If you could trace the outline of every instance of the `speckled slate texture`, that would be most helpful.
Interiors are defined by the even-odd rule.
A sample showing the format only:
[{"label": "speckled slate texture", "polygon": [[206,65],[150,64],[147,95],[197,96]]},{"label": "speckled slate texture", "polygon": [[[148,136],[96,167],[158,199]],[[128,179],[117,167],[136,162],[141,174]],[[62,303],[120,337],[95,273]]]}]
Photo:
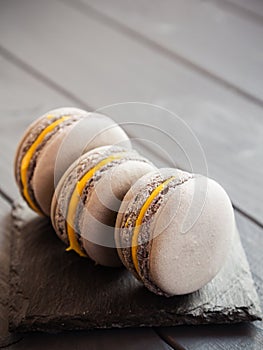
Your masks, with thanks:
[{"label": "speckled slate texture", "polygon": [[53,332],[65,330],[141,326],[169,326],[183,324],[225,323],[234,323],[259,319],[261,314],[259,303],[245,254],[237,232],[234,247],[230,257],[217,277],[198,292],[184,296],[168,298],[157,296],[148,291],[127,271],[123,268],[114,269],[96,266],[87,259],[78,257],[74,252],[66,252],[65,247],[55,234],[48,219],[38,217],[22,203],[18,202],[14,206],[12,216],[13,228],[11,244],[10,293],[10,330],[20,332],[36,330]]}]

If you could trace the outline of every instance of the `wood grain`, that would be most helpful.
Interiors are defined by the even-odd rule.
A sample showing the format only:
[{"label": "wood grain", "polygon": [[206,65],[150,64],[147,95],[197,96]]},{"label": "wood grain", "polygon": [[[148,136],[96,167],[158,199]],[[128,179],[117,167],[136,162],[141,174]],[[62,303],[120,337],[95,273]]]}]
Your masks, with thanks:
[{"label": "wood grain", "polygon": [[[262,109],[257,105],[242,98],[233,91],[221,86],[157,51],[144,45],[133,37],[128,37],[126,33],[121,33],[87,12],[75,10],[64,4],[49,0],[44,3],[26,0],[22,3],[11,1],[5,4],[0,14],[1,44],[18,57],[50,80],[55,82],[85,103],[97,107],[117,102],[130,101],[144,101],[163,106],[177,113],[184,121],[188,123],[199,139],[205,151],[210,176],[216,179],[226,188],[235,204],[262,223],[263,209],[261,203],[263,184],[262,154],[263,150],[262,143],[263,138]],[[137,120],[129,107],[122,114],[122,120]],[[175,151],[171,156],[176,160],[177,156]],[[47,54],[52,51],[52,58]],[[10,24],[16,22],[16,27]],[[249,202],[247,198],[254,198]],[[148,120],[152,119],[149,113]]]}]

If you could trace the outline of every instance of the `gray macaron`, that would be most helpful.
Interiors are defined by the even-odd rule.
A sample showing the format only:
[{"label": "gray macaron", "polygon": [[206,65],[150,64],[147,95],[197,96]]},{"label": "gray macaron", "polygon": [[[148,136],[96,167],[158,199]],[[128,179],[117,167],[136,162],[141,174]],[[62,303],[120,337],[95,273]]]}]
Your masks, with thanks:
[{"label": "gray macaron", "polygon": [[22,195],[30,207],[40,214],[49,215],[51,202],[55,186],[65,171],[82,153],[99,146],[113,144],[126,143],[125,146],[129,147],[130,142],[124,130],[111,119],[101,114],[95,113],[91,113],[75,108],[65,107],[67,108],[59,108],[48,112],[38,119],[28,127],[18,146],[15,159],[15,176],[17,184]]},{"label": "gray macaron", "polygon": [[103,146],[88,152],[83,155],[71,165],[62,177],[57,187],[52,201],[51,214],[51,219],[55,230],[57,234],[68,246],[68,250],[75,250],[80,256],[88,256],[98,264],[106,266],[120,266],[121,264],[115,245],[114,232],[116,217],[123,198],[132,185],[141,177],[147,173],[157,169],[146,159],[139,155],[136,151],[130,150],[117,146]]},{"label": "gray macaron", "polygon": [[223,266],[230,248],[235,227],[235,222],[233,210],[229,197],[220,185],[213,180],[200,175],[191,174],[175,169],[165,168],[147,174],[137,181],[125,195],[117,217],[115,233],[115,240],[120,258],[125,266],[150,290],[159,295],[170,296],[190,293],[199,289],[213,279]]}]

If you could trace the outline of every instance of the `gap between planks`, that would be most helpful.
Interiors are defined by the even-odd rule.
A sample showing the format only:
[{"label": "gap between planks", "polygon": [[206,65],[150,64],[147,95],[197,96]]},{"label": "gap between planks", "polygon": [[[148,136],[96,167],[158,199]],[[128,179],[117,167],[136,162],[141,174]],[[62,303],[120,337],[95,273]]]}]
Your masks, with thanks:
[{"label": "gap between planks", "polygon": [[[239,14],[239,15],[247,18],[253,21],[257,21],[259,24],[263,25],[263,15],[260,13],[255,11],[254,8],[252,11],[252,1],[250,6],[249,7],[249,3],[251,0],[248,1],[246,0],[248,5],[246,6],[236,0],[214,0],[219,4],[217,5],[222,5],[227,7],[229,10]],[[262,14],[263,12],[263,5],[262,7]]]},{"label": "gap between planks", "polygon": [[3,190],[0,188],[0,198],[4,199],[8,204],[12,205],[13,201],[11,197]]},{"label": "gap between planks", "polygon": [[170,337],[163,334],[158,328],[155,328],[153,329],[160,338],[175,350],[188,350],[180,344],[174,339],[170,339]]}]

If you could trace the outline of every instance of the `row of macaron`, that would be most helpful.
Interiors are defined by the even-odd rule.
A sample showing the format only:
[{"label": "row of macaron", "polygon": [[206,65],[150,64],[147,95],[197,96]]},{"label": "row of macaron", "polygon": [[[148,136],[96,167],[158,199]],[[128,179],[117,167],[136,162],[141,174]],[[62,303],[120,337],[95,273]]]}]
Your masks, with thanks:
[{"label": "row of macaron", "polygon": [[233,209],[229,197],[221,186],[213,180],[197,174],[192,174],[173,168],[157,169],[155,165],[132,148],[129,138],[123,129],[109,117],[98,113],[92,113],[74,108],[60,108],[46,113],[28,127],[18,146],[15,159],[15,178],[21,193],[28,205],[37,213],[51,217],[52,224],[59,238],[68,246],[67,250],[73,250],[81,256],[90,258],[97,264],[114,267],[123,265],[150,290],[159,295],[170,296],[184,294],[198,290],[214,278],[223,266],[230,250],[235,228]]}]

